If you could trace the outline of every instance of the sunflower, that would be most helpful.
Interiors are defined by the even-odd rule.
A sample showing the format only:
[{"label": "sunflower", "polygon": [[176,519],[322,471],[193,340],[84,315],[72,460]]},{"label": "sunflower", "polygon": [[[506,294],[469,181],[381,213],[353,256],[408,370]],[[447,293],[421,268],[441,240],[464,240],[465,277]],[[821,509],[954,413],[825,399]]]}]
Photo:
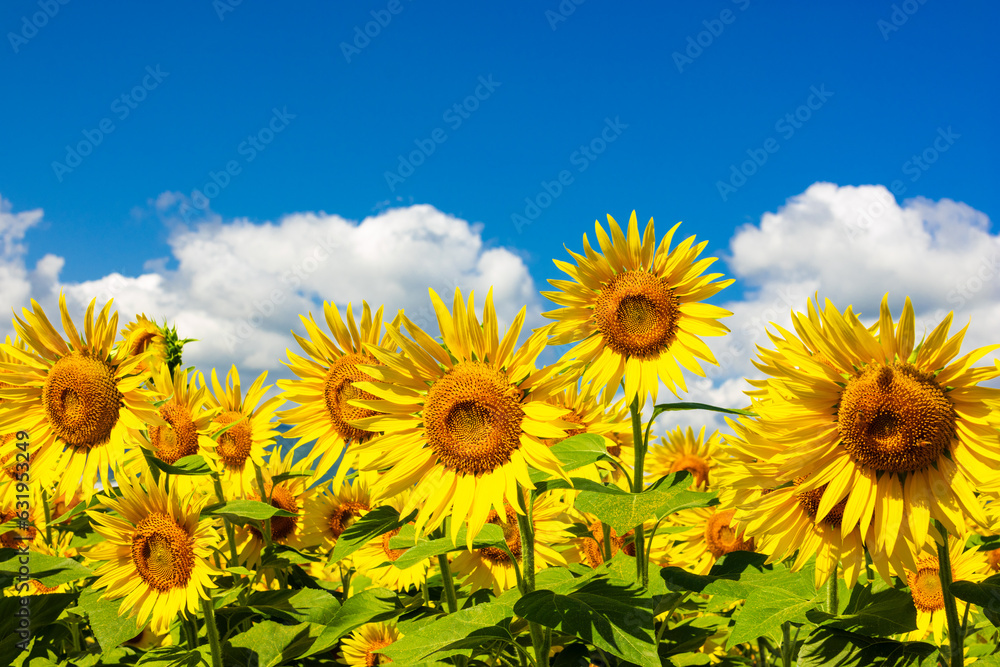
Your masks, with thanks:
[{"label": "sunflower", "polygon": [[337,659],[340,664],[362,667],[387,664],[393,662],[378,651],[400,639],[404,636],[392,622],[384,623],[367,623],[341,641],[341,651]]},{"label": "sunflower", "polygon": [[372,509],[373,505],[369,485],[375,475],[362,473],[350,481],[343,482],[336,493],[332,492],[331,485],[325,485],[312,495],[305,505],[304,512],[304,542],[309,546],[320,545],[327,551],[332,550],[342,533],[356,521]]},{"label": "sunflower", "polygon": [[[502,549],[495,546],[460,553],[455,557],[452,566],[457,575],[473,590],[492,589],[496,595],[517,585],[517,579],[511,557]],[[535,572],[545,567],[567,564],[565,557],[553,547],[563,544],[568,544],[572,537],[566,530],[569,526],[565,514],[569,507],[557,498],[556,494],[546,494],[536,500],[532,509],[532,524],[535,540]],[[487,522],[501,527],[508,550],[518,562],[522,562],[522,546],[516,512],[508,505],[503,518],[493,509],[487,518]]]},{"label": "sunflower", "polygon": [[722,274],[701,275],[716,259],[695,260],[708,243],[694,244],[694,235],[669,251],[671,240],[680,223],[674,226],[657,246],[652,218],[640,238],[634,210],[625,237],[616,221],[609,215],[610,238],[599,222],[595,222],[595,233],[603,255],[593,251],[585,234],[583,240],[585,256],[569,251],[577,265],[555,260],[555,264],[573,280],[549,280],[558,291],[542,294],[563,308],[542,314],[556,321],[551,331],[553,345],[577,343],[565,356],[576,367],[587,366],[582,379],[597,386],[617,387],[624,376],[626,405],[638,397],[641,405],[647,395],[656,400],[659,379],[674,393],[687,390],[679,365],[698,375],[705,375],[698,361],[717,363],[708,347],[699,337],[723,335],[729,330],[716,320],[732,313],[704,302],[734,281],[716,281]]},{"label": "sunflower", "polygon": [[[350,404],[355,399],[372,400],[376,397],[357,388],[355,382],[368,380],[368,376],[358,369],[357,365],[379,365],[379,360],[364,348],[369,345],[395,351],[396,347],[382,331],[383,308],[379,308],[373,315],[368,304],[363,301],[360,328],[356,323],[351,304],[346,309],[346,325],[335,305],[327,302],[323,306],[324,317],[333,339],[323,332],[310,313],[309,317],[300,316],[309,338],[293,334],[307,357],[289,353],[290,362],[286,363],[299,379],[277,381],[278,386],[284,391],[286,400],[300,405],[279,414],[282,423],[294,425],[284,436],[299,439],[299,445],[314,441],[312,460],[319,459],[317,473],[320,477],[340,459],[350,442],[363,442],[374,434],[354,425],[355,421],[378,414],[372,410]],[[357,463],[354,456],[348,455],[338,468],[333,485],[338,486],[350,468]]]},{"label": "sunflower", "polygon": [[703,488],[709,486],[711,469],[716,465],[715,457],[721,446],[721,436],[715,431],[706,440],[703,426],[696,437],[691,427],[684,429],[678,427],[659,439],[659,443],[649,447],[646,457],[645,473],[657,478],[681,471],[687,471],[692,475],[694,486]]},{"label": "sunflower", "polygon": [[[835,507],[843,506],[839,529],[844,539],[858,527],[871,554],[894,559],[894,569],[914,558],[897,552],[925,543],[931,518],[941,521],[951,535],[965,534],[967,519],[982,527],[988,525],[983,507],[973,490],[996,488],[1000,481],[993,465],[1000,457],[1000,435],[991,423],[1000,390],[977,385],[1000,375],[1000,368],[972,366],[979,359],[999,346],[982,347],[956,359],[966,329],[949,338],[951,313],[916,347],[913,308],[907,297],[899,323],[893,323],[887,295],[882,301],[877,329],[865,327],[849,307],[842,315],[828,300],[822,312],[810,300],[807,314],[793,313],[794,334],[779,327],[771,337],[777,349],[761,349],[757,367],[766,374],[766,396],[752,397],[757,419],[739,418],[745,433],[753,434],[744,447],[753,449],[754,457],[776,467],[776,482],[796,482],[798,495],[822,490],[815,516],[827,518]],[[875,561],[882,572],[887,564]]]},{"label": "sunflower", "polygon": [[[401,532],[401,528],[397,528],[371,540],[354,554],[354,563],[359,573],[370,578],[375,585],[399,591],[405,591],[413,587],[420,587],[426,580],[430,562],[426,559],[407,568],[396,567],[395,562],[408,548],[392,548],[389,542]],[[404,517],[403,509],[414,495],[410,489],[379,504],[393,507]]]},{"label": "sunflower", "polygon": [[401,319],[413,340],[404,337],[397,326],[387,326],[391,337],[404,351],[396,354],[371,345],[367,348],[385,365],[362,368],[376,381],[354,383],[357,388],[375,395],[378,400],[354,400],[353,404],[380,413],[353,423],[361,428],[385,433],[360,445],[359,449],[374,462],[368,467],[386,469],[375,488],[388,497],[414,485],[417,489],[403,514],[417,507],[416,531],[433,530],[450,514],[452,540],[462,525],[468,523],[468,547],[485,523],[490,511],[505,512],[507,503],[518,509],[518,487],[535,488],[528,474],[528,466],[565,478],[559,462],[542,440],[546,438],[562,438],[573,425],[560,419],[568,411],[544,402],[575,378],[568,375],[554,375],[554,367],[535,369],[534,361],[547,343],[545,330],[536,332],[518,350],[514,349],[526,314],[523,307],[501,341],[491,292],[486,296],[482,325],[476,317],[472,293],[466,307],[461,291],[456,289],[452,313],[432,289],[431,295],[444,344],[440,344],[402,315]]},{"label": "sunflower", "polygon": [[144,369],[148,368],[151,370],[166,363],[168,355],[168,347],[163,329],[153,321],[143,315],[136,315],[135,321],[130,322],[120,332],[124,339],[121,344],[126,350],[129,355],[143,355],[148,353],[148,359],[141,364]]},{"label": "sunflower", "polygon": [[[684,568],[696,574],[707,574],[715,562],[724,555],[737,551],[756,551],[755,539],[745,534],[744,526],[735,519],[735,510],[706,507],[680,510],[669,517],[667,524],[678,529],[687,528],[674,533],[671,537],[676,540],[674,548],[669,552],[669,564]],[[658,561],[660,565],[668,565],[663,561]]]},{"label": "sunflower", "polygon": [[110,488],[112,466],[122,461],[138,430],[164,423],[152,403],[156,395],[143,387],[149,376],[141,367],[148,353],[132,356],[123,345],[113,351],[118,315],[110,312],[111,301],[106,304],[95,320],[93,300],[87,308],[84,323],[84,337],[80,336],[67,311],[65,299],[61,294],[59,305],[68,342],[59,335],[37,303],[32,301],[33,312],[22,309],[23,319],[15,317],[14,324],[18,334],[34,351],[25,351],[12,344],[3,346],[6,353],[18,360],[17,364],[0,364],[0,369],[12,371],[4,374],[4,381],[14,387],[0,390],[0,397],[6,399],[0,407],[0,434],[27,430],[38,458],[32,461],[32,471],[43,484],[58,483],[57,495],[70,495],[79,488],[87,501],[94,495],[95,480],[99,479],[103,488]]},{"label": "sunflower", "polygon": [[211,519],[198,520],[202,502],[179,499],[176,492],[166,492],[162,478],[159,484],[147,483],[145,488],[133,477],[124,475],[117,479],[122,496],[101,496],[102,504],[118,515],[88,509],[94,528],[105,539],[89,551],[90,559],[107,561],[94,572],[100,577],[94,584],[95,588],[106,588],[102,598],[113,600],[124,597],[117,613],[136,617],[140,625],[149,621],[154,633],[167,634],[172,620],[182,613],[194,614],[201,599],[209,599],[208,589],[215,586],[210,577],[217,572],[208,560],[219,541]]},{"label": "sunflower", "polygon": [[277,396],[260,403],[270,386],[263,386],[268,372],[261,373],[248,390],[245,397],[242,397],[239,374],[234,365],[227,375],[225,388],[219,383],[215,369],[210,373],[214,395],[210,397],[209,405],[219,411],[210,423],[213,434],[227,428],[216,439],[200,440],[209,465],[220,475],[224,486],[232,488],[239,497],[245,497],[252,492],[251,483],[256,475],[254,465],[264,466],[264,448],[273,445],[276,432],[273,421],[275,411],[284,400]]},{"label": "sunflower", "polygon": [[[603,523],[594,516],[588,513],[584,515],[583,524],[590,533],[580,538],[576,542],[579,560],[592,568],[596,568],[605,562],[604,539]],[[635,557],[635,547],[631,541],[634,537],[634,531],[630,530],[620,537],[614,529],[610,527],[610,536],[611,556],[614,557],[620,550],[630,556]]]},{"label": "sunflower", "polygon": [[[920,641],[932,630],[936,644],[941,644],[946,617],[939,573],[939,563],[936,544],[933,539],[929,539],[915,567],[905,573],[905,578],[914,604],[917,610],[917,629],[906,638],[911,641]],[[974,549],[964,550],[965,539],[956,539],[952,538],[949,547],[949,559],[951,563],[953,581],[970,581],[977,582],[984,579],[988,570],[988,565],[983,553]]]}]

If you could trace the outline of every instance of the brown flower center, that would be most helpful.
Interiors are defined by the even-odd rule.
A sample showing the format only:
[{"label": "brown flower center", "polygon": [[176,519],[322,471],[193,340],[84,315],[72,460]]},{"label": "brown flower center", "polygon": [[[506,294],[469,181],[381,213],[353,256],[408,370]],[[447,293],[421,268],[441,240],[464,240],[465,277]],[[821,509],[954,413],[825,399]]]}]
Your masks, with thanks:
[{"label": "brown flower center", "polygon": [[996,549],[990,550],[986,553],[989,568],[992,572],[1000,572],[1000,548]]},{"label": "brown flower center", "polygon": [[355,365],[383,365],[372,356],[351,353],[343,356],[332,363],[328,372],[324,385],[324,401],[333,427],[342,438],[357,441],[363,441],[371,437],[373,433],[352,426],[350,422],[379,414],[371,410],[350,405],[350,400],[376,400],[377,397],[354,387],[352,383],[372,380]]},{"label": "brown flower center", "polygon": [[[490,511],[487,518],[487,523],[500,526],[502,528],[506,545],[515,558],[520,561],[522,552],[522,548],[516,513],[511,506],[506,505],[506,523],[501,521],[498,513],[494,510]],[[510,557],[502,548],[488,547],[478,550],[481,556],[495,565],[508,565],[512,563]]]},{"label": "brown flower center", "polygon": [[240,412],[229,410],[218,415],[213,422],[213,430],[218,430],[235,423],[234,425],[218,437],[216,451],[226,467],[236,469],[242,469],[250,455],[253,442],[251,420]]},{"label": "brown flower center", "polygon": [[364,513],[371,509],[368,504],[352,501],[347,501],[334,508],[332,513],[328,518],[327,524],[331,535],[336,541],[354,522],[358,518]]},{"label": "brown flower center", "polygon": [[916,607],[919,611],[932,612],[944,610],[944,600],[939,576],[938,561],[936,557],[925,557],[917,562],[918,569],[917,573],[907,573],[907,581],[911,591],[911,596]]},{"label": "brown flower center", "polygon": [[481,474],[493,471],[510,461],[512,453],[520,447],[521,427],[524,412],[520,405],[521,393],[508,379],[504,371],[479,361],[466,361],[457,365],[431,386],[423,411],[427,440],[440,462],[446,467],[460,473]]},{"label": "brown flower center", "polygon": [[[586,561],[591,568],[595,568],[604,563],[604,537],[603,526],[600,521],[596,521],[589,526],[592,538],[585,538],[582,543],[582,548]],[[628,531],[624,536],[619,537],[614,529],[610,527],[610,541],[612,558],[620,549],[630,556],[635,556],[635,548],[634,543],[625,544],[626,540],[634,535],[634,531]]]},{"label": "brown flower center", "polygon": [[895,363],[891,365],[873,364],[849,380],[842,393],[838,416],[840,434],[844,447],[856,462],[878,471],[905,472],[920,470],[937,460],[948,448],[956,433],[956,413],[951,402],[930,374],[924,373],[909,364]]},{"label": "brown flower center", "polygon": [[158,458],[171,465],[183,457],[196,454],[198,450],[198,434],[189,409],[186,405],[179,403],[176,399],[172,399],[157,410],[162,418],[166,421],[168,425],[149,427],[149,435],[151,443]]},{"label": "brown flower center", "polygon": [[694,479],[696,486],[700,486],[707,485],[709,480],[709,465],[705,460],[698,456],[685,454],[678,457],[671,465],[668,472],[672,473],[680,471],[686,471],[690,473]]},{"label": "brown flower center", "polygon": [[133,535],[131,549],[131,559],[139,575],[148,586],[160,592],[165,592],[178,587],[184,587],[190,580],[194,565],[193,540],[186,530],[166,514],[156,512],[150,514],[137,525]]},{"label": "brown flower center", "polygon": [[381,639],[377,640],[371,640],[365,656],[365,663],[366,667],[375,667],[393,662],[391,659],[380,653],[377,653],[378,650],[386,647],[394,642],[390,639]]},{"label": "brown flower center", "polygon": [[[298,514],[299,508],[294,495],[283,483],[272,489],[271,481],[265,480],[265,491],[271,495],[270,502],[272,507]],[[279,542],[284,541],[294,533],[299,517],[287,517],[275,516],[270,518],[271,524],[271,540]],[[260,496],[252,492],[247,495],[252,500],[261,500]],[[251,527],[251,531],[258,539],[262,538],[260,531]]]},{"label": "brown flower center", "polygon": [[680,315],[679,300],[664,280],[645,271],[628,270],[617,275],[601,290],[594,307],[594,320],[607,345],[620,355],[642,359],[655,358],[670,347],[675,339]]},{"label": "brown flower center", "polygon": [[[824,484],[819,488],[795,494],[801,506],[812,520],[815,522],[822,497],[828,485]],[[847,501],[846,497],[834,505],[826,516],[822,518],[822,522],[834,528],[840,528]],[[800,484],[803,479],[797,479],[795,483]]]},{"label": "brown flower center", "polygon": [[113,368],[104,361],[75,351],[57,360],[49,371],[42,390],[42,404],[51,426],[56,435],[71,447],[87,449],[107,443],[118,420],[123,397],[117,386]]},{"label": "brown flower center", "polygon": [[722,555],[736,551],[754,551],[754,539],[744,540],[742,531],[738,532],[730,525],[734,515],[734,509],[720,512],[715,512],[706,523],[705,535],[706,547],[715,558],[720,558]]},{"label": "brown flower center", "polygon": [[401,528],[397,528],[382,535],[381,542],[383,551],[387,559],[394,562],[408,549],[394,549],[389,547],[390,540],[400,532]]}]

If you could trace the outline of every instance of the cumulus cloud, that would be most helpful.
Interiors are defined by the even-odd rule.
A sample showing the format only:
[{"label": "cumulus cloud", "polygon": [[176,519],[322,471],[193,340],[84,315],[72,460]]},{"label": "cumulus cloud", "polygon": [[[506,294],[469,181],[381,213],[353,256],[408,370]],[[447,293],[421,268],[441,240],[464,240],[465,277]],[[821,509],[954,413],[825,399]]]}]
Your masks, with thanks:
[{"label": "cumulus cloud", "polygon": [[[123,319],[139,312],[176,323],[181,336],[198,339],[185,350],[185,361],[204,369],[237,366],[248,371],[267,369],[282,372],[286,348],[298,349],[289,332],[293,328],[302,333],[299,314],[320,312],[323,300],[343,307],[352,301],[358,314],[363,299],[375,308],[384,304],[388,320],[401,308],[419,325],[436,333],[436,322],[426,289],[433,288],[450,304],[455,287],[476,291],[480,307],[491,285],[499,317],[508,323],[525,304],[536,320],[540,307],[538,295],[524,261],[509,249],[485,245],[480,226],[423,205],[392,209],[359,222],[320,212],[293,213],[273,222],[255,224],[245,220],[224,221],[214,214],[190,226],[171,215],[185,202],[180,194],[166,193],[156,200],[156,209],[171,225],[171,258],[150,259],[142,276],[126,276],[114,273],[92,281],[57,285],[62,258],[48,257],[39,262],[34,272],[42,303],[51,307],[60,288],[78,313],[95,296],[101,302],[113,297]],[[0,237],[10,249],[3,257],[0,268],[18,274],[18,281],[4,281],[7,303],[22,304],[37,291],[23,265],[24,246],[18,244],[26,229],[42,218],[41,210],[0,216]]]},{"label": "cumulus cloud", "polygon": [[[764,331],[773,322],[789,328],[791,310],[804,311],[807,299],[817,293],[821,300],[828,298],[841,310],[852,304],[865,322],[875,321],[883,294],[889,293],[892,310],[897,318],[907,295],[915,308],[918,338],[938,324],[949,311],[954,311],[953,333],[972,320],[963,349],[997,342],[1000,328],[1000,264],[1000,236],[990,233],[989,217],[965,204],[945,199],[936,202],[917,197],[899,205],[885,187],[876,185],[846,186],[818,182],[774,212],[765,213],[758,224],[744,225],[731,238],[727,273],[739,280],[744,289],[743,298],[720,304],[735,314],[724,321],[732,332],[723,338],[707,341],[722,365],[709,371],[707,379],[695,378],[685,399],[732,407],[747,406],[745,378],[762,377],[752,364],[757,345],[771,346]],[[705,415],[690,413],[679,419],[671,415],[670,423],[705,424]],[[709,418],[714,427],[723,424],[722,418]]]}]

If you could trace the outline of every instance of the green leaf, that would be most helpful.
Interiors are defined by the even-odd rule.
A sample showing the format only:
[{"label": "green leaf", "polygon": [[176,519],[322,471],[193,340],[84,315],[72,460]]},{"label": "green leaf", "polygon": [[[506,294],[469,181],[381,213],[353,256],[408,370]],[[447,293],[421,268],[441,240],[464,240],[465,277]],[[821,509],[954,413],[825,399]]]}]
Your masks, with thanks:
[{"label": "green leaf", "polygon": [[661,663],[654,644],[651,600],[641,597],[637,589],[613,585],[605,580],[596,580],[565,596],[546,590],[537,590],[521,598],[514,606],[514,612],[525,619],[576,637],[603,650],[642,667],[659,667]]},{"label": "green leaf", "polygon": [[684,401],[686,402],[681,402],[658,404],[654,406],[653,418],[664,412],[684,410],[704,410],[736,415],[753,417],[758,416],[753,412],[748,410],[732,409],[715,406],[708,404]]},{"label": "green leaf", "polygon": [[937,664],[937,647],[923,642],[902,642],[885,638],[873,638],[863,635],[833,628],[820,627],[813,631],[807,638],[800,649],[797,663],[798,667],[827,667],[856,666],[891,667],[928,666]]},{"label": "green leaf", "polygon": [[257,655],[257,664],[261,667],[275,667],[299,657],[308,650],[321,630],[320,626],[310,623],[301,623],[294,625],[286,625],[273,621],[263,621],[253,625],[250,629],[229,641],[233,647],[248,649]]},{"label": "green leaf", "polygon": [[247,602],[247,606],[266,616],[284,621],[325,623],[334,617],[341,607],[337,599],[328,591],[321,589],[300,589],[298,590],[258,591],[251,594]]},{"label": "green leaf", "polygon": [[[596,434],[584,433],[573,436],[555,444],[550,448],[550,452],[557,458],[563,471],[568,472],[604,460],[610,460],[603,437]],[[532,468],[529,472],[529,477],[534,484],[552,477],[550,473]]]},{"label": "green leaf", "polygon": [[[421,537],[413,547],[413,538],[402,534],[396,536],[391,539],[389,544],[390,548],[396,549],[409,548],[394,562],[397,568],[406,569],[426,559],[454,551],[466,551],[466,526],[461,526],[455,543],[448,537],[429,540]],[[473,549],[505,546],[504,534],[501,527],[493,524],[486,524],[473,542]]]},{"label": "green leaf", "polygon": [[48,594],[28,596],[28,604],[26,608],[21,606],[19,597],[0,596],[0,664],[10,664],[21,652],[17,645],[28,638],[17,633],[26,629],[19,627],[23,618],[29,621],[28,631],[31,638],[37,639],[53,625],[64,611],[76,598],[76,594]]},{"label": "green leaf", "polygon": [[689,473],[683,471],[667,476],[657,488],[649,489],[637,494],[627,492],[612,486],[601,492],[587,490],[581,491],[575,503],[575,508],[581,511],[590,512],[609,525],[621,536],[638,525],[652,518],[660,519],[681,509],[706,506],[716,497],[716,492],[700,492],[687,490],[692,478]]},{"label": "green leaf", "polygon": [[872,594],[870,585],[862,586],[858,585],[851,593],[851,602],[841,616],[833,616],[824,612],[815,612],[807,614],[809,620],[829,628],[858,631],[870,636],[885,636],[913,631],[917,628],[916,618],[917,614],[910,595],[898,589],[886,589]]},{"label": "green leaf", "polygon": [[140,448],[148,465],[168,474],[177,475],[206,475],[211,473],[212,471],[202,456],[197,454],[186,456],[180,459],[174,464],[168,464],[157,457],[154,452],[144,448]]},{"label": "green leaf", "polygon": [[315,472],[311,470],[291,470],[275,475],[272,479],[272,484],[275,486],[284,481],[298,477],[311,477]]},{"label": "green leaf", "polygon": [[142,628],[137,625],[135,617],[119,616],[118,610],[123,600],[108,600],[100,598],[101,593],[90,588],[79,595],[79,608],[87,615],[90,626],[98,643],[103,651],[108,651],[139,634]]},{"label": "green leaf", "polygon": [[994,625],[998,625],[994,619],[998,619],[1000,612],[1000,575],[994,575],[980,582],[955,581],[951,584],[950,591],[959,599],[977,605],[983,609],[985,615]]},{"label": "green leaf", "polygon": [[371,539],[403,526],[410,518],[401,519],[397,510],[389,506],[381,506],[372,510],[349,526],[338,539],[330,558],[334,562],[342,560],[359,549]]},{"label": "green leaf", "polygon": [[384,621],[394,618],[406,611],[401,606],[395,591],[379,588],[366,590],[347,599],[339,610],[335,613],[314,643],[303,656],[304,657],[328,650],[344,636],[366,623]]},{"label": "green leaf", "polygon": [[[93,571],[75,560],[33,552],[27,553],[27,562],[22,562],[23,554],[13,549],[2,549],[0,553],[0,588],[7,589],[13,582],[24,583],[29,579],[37,580],[44,585],[51,587],[93,575]],[[21,567],[27,568],[22,572]]]},{"label": "green leaf", "polygon": [[514,602],[517,594],[515,589],[490,602],[474,606],[443,617],[416,630],[408,633],[383,651],[396,664],[414,664],[438,652],[472,647],[487,641],[513,641],[508,625],[514,614]]},{"label": "green leaf", "polygon": [[786,622],[805,623],[807,619],[806,612],[818,606],[825,605],[825,591],[815,589],[813,572],[811,566],[795,573],[783,566],[770,571],[746,571],[736,583],[736,590],[744,592],[745,602],[738,614],[726,646],[730,646],[767,636],[777,644],[781,639],[781,625]]},{"label": "green leaf", "polygon": [[239,499],[213,505],[202,510],[202,516],[220,516],[237,523],[244,523],[248,520],[263,521],[269,518],[278,517],[294,517],[298,515],[260,501]]}]

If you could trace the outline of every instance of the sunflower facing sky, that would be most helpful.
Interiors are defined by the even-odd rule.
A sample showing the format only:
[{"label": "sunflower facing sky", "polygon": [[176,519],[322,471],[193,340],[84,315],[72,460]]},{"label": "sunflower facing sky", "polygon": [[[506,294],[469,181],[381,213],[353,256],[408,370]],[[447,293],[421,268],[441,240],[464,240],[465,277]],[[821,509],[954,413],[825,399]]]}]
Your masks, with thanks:
[{"label": "sunflower facing sky", "polygon": [[217,571],[208,560],[219,540],[209,518],[199,521],[200,503],[179,499],[176,494],[165,491],[162,477],[160,484],[147,483],[145,487],[128,475],[118,478],[121,497],[101,496],[100,501],[114,513],[88,510],[94,528],[105,540],[90,549],[88,556],[97,561],[108,561],[95,571],[99,577],[94,588],[107,588],[102,597],[113,600],[124,597],[119,608],[119,615],[136,616],[139,626],[148,621],[157,634],[166,634],[172,621],[182,613],[195,614],[201,599],[208,599],[207,589],[215,587],[210,577]]},{"label": "sunflower facing sky", "polygon": [[[794,334],[780,327],[770,336],[777,349],[761,349],[757,366],[768,377],[752,400],[758,419],[739,418],[743,435],[732,442],[775,471],[776,483],[795,482],[795,495],[809,498],[815,523],[833,516],[845,541],[858,528],[871,554],[894,560],[894,567],[913,558],[897,552],[925,543],[932,519],[940,520],[951,535],[965,534],[967,521],[987,527],[983,506],[974,491],[997,488],[996,460],[1000,460],[1000,435],[992,422],[1000,390],[979,385],[1000,375],[996,366],[974,367],[974,363],[999,346],[981,347],[957,358],[965,329],[948,338],[951,314],[916,345],[913,308],[907,297],[899,323],[893,323],[886,296],[882,302],[877,327],[866,328],[849,308],[842,314],[828,300],[822,310],[810,300],[807,313],[793,313]],[[765,495],[759,503],[771,504]]]},{"label": "sunflower facing sky", "polygon": [[546,332],[536,332],[520,348],[514,349],[526,315],[523,307],[501,340],[491,290],[486,297],[482,324],[476,318],[472,293],[466,306],[461,291],[456,289],[452,312],[432,289],[430,293],[444,343],[440,344],[402,315],[402,322],[412,339],[403,335],[397,326],[387,326],[391,338],[403,351],[395,353],[370,345],[367,349],[385,365],[363,367],[374,381],[355,383],[356,388],[376,396],[377,400],[355,400],[352,404],[380,413],[354,422],[357,427],[385,433],[359,445],[374,461],[370,467],[386,470],[375,487],[389,497],[413,485],[417,488],[404,513],[417,508],[417,532],[436,529],[450,514],[452,539],[456,539],[459,528],[468,522],[468,546],[485,523],[492,509],[505,518],[507,503],[519,510],[518,486],[535,488],[528,475],[528,466],[565,478],[559,462],[544,443],[545,438],[561,438],[576,425],[560,420],[568,411],[545,402],[575,378],[555,375],[553,366],[536,370],[534,362],[546,344]]},{"label": "sunflower facing sky", "polygon": [[678,427],[664,437],[660,437],[658,443],[650,446],[646,455],[645,474],[655,479],[675,472],[686,471],[692,475],[694,486],[705,488],[711,483],[710,476],[711,471],[716,465],[715,456],[721,445],[721,437],[717,432],[713,432],[706,439],[704,426],[696,436],[691,426],[686,429]]},{"label": "sunflower facing sky", "polygon": [[[638,396],[641,404],[648,395],[655,401],[660,380],[674,393],[687,390],[680,366],[698,375],[705,375],[699,362],[718,363],[701,337],[723,335],[729,330],[717,320],[732,313],[704,302],[734,281],[717,281],[723,274],[701,275],[716,259],[696,260],[708,241],[695,245],[693,235],[670,251],[670,243],[680,223],[674,226],[657,246],[652,218],[640,238],[636,215],[632,211],[626,236],[609,214],[610,238],[598,221],[594,231],[603,255],[593,250],[585,234],[583,238],[584,256],[570,251],[577,265],[555,260],[555,265],[573,279],[548,281],[559,291],[542,293],[562,308],[542,314],[557,321],[552,325],[550,345],[577,343],[564,357],[575,367],[587,366],[582,381],[599,386],[617,387],[624,377],[626,405]],[[615,392],[606,392],[608,401]]]},{"label": "sunflower facing sky", "polygon": [[14,325],[20,338],[30,346],[31,352],[9,344],[3,346],[6,353],[18,361],[14,364],[2,363],[4,381],[12,387],[0,390],[0,398],[5,399],[0,410],[0,434],[24,430],[30,433],[32,447],[38,453],[31,465],[44,483],[58,483],[56,495],[71,495],[79,489],[88,501],[94,493],[95,481],[100,480],[104,488],[109,488],[112,468],[121,462],[139,430],[164,423],[153,404],[155,394],[144,387],[150,372],[142,368],[148,354],[131,355],[125,345],[114,348],[118,315],[111,312],[110,300],[94,318],[95,299],[86,310],[82,338],[68,314],[64,295],[60,295],[59,305],[67,341],[54,328],[39,305],[32,300],[33,312],[23,308],[21,318],[15,316]]}]

